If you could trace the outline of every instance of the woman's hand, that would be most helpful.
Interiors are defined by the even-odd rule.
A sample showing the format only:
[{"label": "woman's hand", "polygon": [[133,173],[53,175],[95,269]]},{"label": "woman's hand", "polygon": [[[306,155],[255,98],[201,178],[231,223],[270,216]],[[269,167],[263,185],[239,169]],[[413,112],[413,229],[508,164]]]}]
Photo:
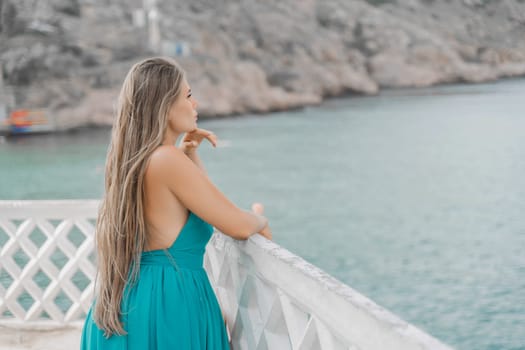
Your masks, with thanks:
[{"label": "woman's hand", "polygon": [[[264,206],[260,203],[253,203],[252,206],[252,210],[255,214],[262,215],[264,214]],[[259,232],[258,233],[270,240],[272,240],[272,233],[270,228],[268,224]]]},{"label": "woman's hand", "polygon": [[207,139],[214,147],[216,147],[217,141],[217,136],[213,132],[203,129],[198,128],[194,130],[185,134],[181,142],[180,149],[186,154],[190,154],[194,152],[199,146],[203,139]]}]

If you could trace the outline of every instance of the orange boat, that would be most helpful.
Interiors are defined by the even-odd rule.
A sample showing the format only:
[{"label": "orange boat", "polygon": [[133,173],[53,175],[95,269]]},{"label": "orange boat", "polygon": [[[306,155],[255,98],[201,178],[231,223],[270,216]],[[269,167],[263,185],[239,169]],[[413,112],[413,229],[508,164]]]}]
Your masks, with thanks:
[{"label": "orange boat", "polygon": [[28,134],[52,132],[56,130],[54,123],[50,122],[46,116],[44,111],[42,110],[19,109],[11,112],[8,118],[4,122],[4,126],[3,130],[8,134]]}]

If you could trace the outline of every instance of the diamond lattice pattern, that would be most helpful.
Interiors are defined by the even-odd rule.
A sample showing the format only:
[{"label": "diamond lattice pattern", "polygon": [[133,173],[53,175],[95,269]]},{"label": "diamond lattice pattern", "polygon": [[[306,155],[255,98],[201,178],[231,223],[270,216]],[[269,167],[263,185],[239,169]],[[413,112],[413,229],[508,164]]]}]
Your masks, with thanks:
[{"label": "diamond lattice pattern", "polygon": [[14,319],[26,322],[51,320],[66,323],[84,318],[90,306],[93,295],[93,283],[95,276],[95,266],[89,257],[94,247],[92,221],[87,218],[81,218],[58,220],[51,220],[29,218],[22,220],[0,219],[0,237],[2,237],[0,251],[0,320]]}]

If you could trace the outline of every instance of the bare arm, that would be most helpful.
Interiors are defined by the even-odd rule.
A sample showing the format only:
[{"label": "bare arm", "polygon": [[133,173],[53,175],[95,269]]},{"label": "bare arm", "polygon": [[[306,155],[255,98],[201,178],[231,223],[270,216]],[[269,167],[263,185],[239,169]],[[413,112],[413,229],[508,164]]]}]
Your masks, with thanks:
[{"label": "bare arm", "polygon": [[247,239],[250,235],[262,231],[267,225],[267,220],[264,216],[240,209],[231,202],[208,178],[202,170],[179,149],[173,146],[160,146],[151,157],[150,166],[154,171],[156,180],[165,184],[174,195],[182,202],[185,207],[222,232],[236,239]]}]

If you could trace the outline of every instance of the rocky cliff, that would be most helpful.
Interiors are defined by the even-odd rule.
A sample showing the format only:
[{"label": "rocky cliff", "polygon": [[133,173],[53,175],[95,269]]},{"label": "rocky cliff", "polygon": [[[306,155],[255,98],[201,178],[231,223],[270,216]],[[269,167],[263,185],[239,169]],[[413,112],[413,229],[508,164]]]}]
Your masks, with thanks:
[{"label": "rocky cliff", "polygon": [[[188,54],[176,57],[185,69],[200,106],[200,115],[209,117],[248,112],[263,112],[319,103],[324,97],[348,93],[375,94],[383,87],[425,86],[442,83],[487,81],[499,78],[525,75],[525,0],[269,0],[265,1],[247,0],[158,0],[159,24],[163,50],[177,43],[185,43]],[[57,117],[62,128],[91,124],[111,124],[113,102],[126,71],[137,59],[155,54],[148,40],[147,26],[140,27],[136,10],[143,7],[142,0],[0,0],[0,60],[4,83],[13,96],[15,107],[45,108]]]}]

